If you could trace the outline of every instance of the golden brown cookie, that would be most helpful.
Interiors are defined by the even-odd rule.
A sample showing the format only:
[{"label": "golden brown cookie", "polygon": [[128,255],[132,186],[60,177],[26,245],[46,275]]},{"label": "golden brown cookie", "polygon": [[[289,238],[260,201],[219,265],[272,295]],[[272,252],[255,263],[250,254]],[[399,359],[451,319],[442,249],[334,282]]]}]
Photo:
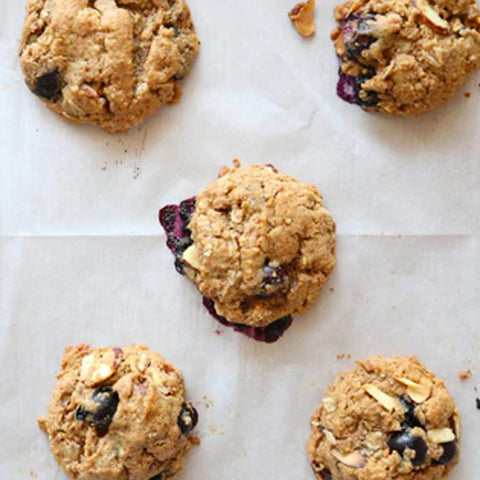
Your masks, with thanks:
[{"label": "golden brown cookie", "polygon": [[338,95],[348,102],[359,105],[366,110],[379,111],[392,115],[415,116],[426,112],[447,102],[465,83],[470,72],[480,67],[480,14],[475,0],[355,0],[341,4],[335,10],[335,16],[340,26],[331,34],[341,63],[337,88]]},{"label": "golden brown cookie", "polygon": [[158,354],[142,346],[134,345],[128,348],[102,348],[94,349],[84,343],[66,350],[47,416],[39,420],[40,427],[48,434],[52,452],[58,462],[71,478],[81,480],[125,480],[174,479],[181,472],[184,458],[192,443],[189,435],[198,420],[197,413],[191,404],[185,400],[185,389],[182,374]]},{"label": "golden brown cookie", "polygon": [[[219,178],[215,180],[196,198],[181,203],[180,207],[169,205],[160,211],[160,220],[168,235],[167,243],[177,257],[177,269],[194,281],[200,291],[212,305],[205,305],[215,314],[238,326],[265,327],[281,319],[285,324],[280,325],[282,333],[292,314],[299,314],[309,309],[317,299],[336,263],[335,223],[330,213],[324,208],[321,196],[313,185],[304,183],[269,166],[256,165],[244,167],[236,166],[231,169],[225,168]],[[269,332],[265,341],[273,341],[279,332]],[[258,339],[256,333],[242,331]]]},{"label": "golden brown cookie", "polygon": [[321,405],[311,418],[311,434],[307,448],[314,472],[319,480],[439,480],[445,477],[458,460],[458,442],[460,438],[460,422],[459,413],[443,382],[437,378],[414,357],[400,357],[388,358],[376,356],[356,363],[356,368],[346,373],[342,372],[327,390]]},{"label": "golden brown cookie", "polygon": [[30,0],[27,7],[27,14],[21,40],[20,61],[27,85],[49,108],[70,122],[86,122],[96,124],[110,132],[124,132],[164,105],[175,101],[180,97],[179,86],[181,80],[188,71],[199,47],[188,7],[183,0]]}]

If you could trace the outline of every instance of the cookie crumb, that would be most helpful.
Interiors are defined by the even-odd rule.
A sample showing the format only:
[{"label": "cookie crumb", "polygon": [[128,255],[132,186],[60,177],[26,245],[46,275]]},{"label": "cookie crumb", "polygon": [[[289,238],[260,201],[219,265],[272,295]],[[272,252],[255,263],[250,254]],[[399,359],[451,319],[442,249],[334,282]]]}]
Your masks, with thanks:
[{"label": "cookie crumb", "polygon": [[290,19],[294,25],[296,29],[301,35],[306,37],[311,36],[316,32],[314,16],[315,4],[315,0],[307,0],[309,1],[296,4],[290,11],[288,15]]},{"label": "cookie crumb", "polygon": [[466,92],[465,94],[464,92],[464,97],[468,99],[469,98],[471,97],[471,93],[470,92]]},{"label": "cookie crumb", "polygon": [[200,445],[201,441],[201,439],[197,436],[192,436],[194,437],[189,437],[188,439],[190,443],[197,446]]},{"label": "cookie crumb", "polygon": [[472,374],[471,370],[467,370],[465,371],[461,371],[458,375],[458,376],[461,380],[465,380],[469,379],[472,375]]}]

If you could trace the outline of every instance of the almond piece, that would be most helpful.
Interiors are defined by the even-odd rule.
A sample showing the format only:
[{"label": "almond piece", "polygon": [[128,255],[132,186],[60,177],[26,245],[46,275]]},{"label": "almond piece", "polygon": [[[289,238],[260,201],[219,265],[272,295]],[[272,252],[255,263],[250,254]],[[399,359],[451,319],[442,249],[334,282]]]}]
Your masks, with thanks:
[{"label": "almond piece", "polygon": [[200,258],[199,257],[198,250],[194,244],[190,246],[183,252],[182,259],[187,265],[196,270],[199,270],[201,266]]},{"label": "almond piece", "polygon": [[327,413],[331,413],[335,411],[337,408],[335,401],[330,397],[325,397],[322,402],[325,410]]},{"label": "almond piece", "polygon": [[114,364],[115,360],[113,350],[109,350],[99,358],[92,353],[82,358],[80,376],[82,381],[83,381],[88,385],[95,385],[100,383],[112,376],[115,372]]},{"label": "almond piece", "polygon": [[428,379],[422,378],[419,383],[414,382],[404,377],[395,377],[395,381],[396,380],[401,383],[407,387],[406,392],[409,397],[415,402],[419,404],[424,402],[430,397],[432,388],[432,384]]},{"label": "almond piece", "polygon": [[455,440],[456,438],[454,433],[451,428],[445,427],[446,428],[432,429],[427,431],[427,436],[430,441],[437,444],[447,443]]},{"label": "almond piece", "polygon": [[336,443],[336,439],[332,432],[326,429],[325,428],[323,432],[325,436],[328,443],[332,445],[335,445]]},{"label": "almond piece", "polygon": [[365,391],[370,395],[378,402],[388,411],[393,411],[398,404],[398,401],[393,397],[385,393],[378,388],[374,384],[369,384],[364,386]]},{"label": "almond piece", "polygon": [[427,0],[414,0],[413,5],[417,8],[424,19],[431,25],[443,33],[446,33],[449,29],[450,26],[448,22],[439,15],[432,7]]},{"label": "almond piece", "polygon": [[356,451],[346,455],[341,454],[338,450],[332,449],[331,453],[333,457],[343,464],[350,467],[355,468],[361,468],[365,466],[367,462],[364,456],[360,453]]},{"label": "almond piece", "polygon": [[307,2],[299,3],[294,6],[291,10],[288,15],[290,19],[293,23],[298,32],[303,36],[307,37],[313,35],[315,32],[315,25],[314,16],[315,4],[316,4],[315,0],[308,0]]}]

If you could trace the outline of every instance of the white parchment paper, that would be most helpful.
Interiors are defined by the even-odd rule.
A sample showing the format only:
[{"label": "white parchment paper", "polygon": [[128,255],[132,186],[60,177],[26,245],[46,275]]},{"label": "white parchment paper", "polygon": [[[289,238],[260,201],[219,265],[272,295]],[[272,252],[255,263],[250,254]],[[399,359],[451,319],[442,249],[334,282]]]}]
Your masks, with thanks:
[{"label": "white parchment paper", "polygon": [[[444,107],[417,119],[393,119],[366,113],[339,100],[335,94],[337,63],[329,38],[334,0],[318,2],[316,37],[306,40],[296,34],[287,17],[291,0],[189,0],[202,45],[200,54],[184,86],[181,103],[164,109],[125,136],[111,136],[91,126],[70,126],[48,111],[24,86],[17,62],[17,44],[23,18],[23,1],[3,0],[0,4],[0,359],[0,480],[66,480],[50,454],[47,440],[37,427],[35,418],[45,414],[65,346],[84,341],[96,346],[142,343],[160,352],[184,372],[190,397],[199,409],[201,446],[193,450],[186,465],[185,480],[242,479],[314,480],[305,452],[309,418],[337,371],[353,366],[353,360],[337,360],[337,354],[346,353],[357,359],[373,354],[415,354],[440,377],[444,378],[463,415],[462,459],[451,480],[475,480],[480,474],[480,412],[475,407],[476,387],[480,387],[480,156],[478,151],[480,120],[480,75],[475,74],[459,96]],[[338,224],[338,267],[317,305],[300,318],[278,343],[266,346],[218,326],[201,307],[201,298],[187,279],[176,274],[157,219],[158,207],[195,195],[235,156],[248,163],[272,163],[282,170],[317,185]],[[472,369],[472,379],[459,381],[458,372]]]}]

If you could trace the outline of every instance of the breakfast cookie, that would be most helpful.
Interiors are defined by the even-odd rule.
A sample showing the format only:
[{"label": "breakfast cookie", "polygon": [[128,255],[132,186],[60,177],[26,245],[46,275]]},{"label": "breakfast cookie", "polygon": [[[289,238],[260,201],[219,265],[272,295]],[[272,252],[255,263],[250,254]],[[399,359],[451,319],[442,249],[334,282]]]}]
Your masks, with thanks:
[{"label": "breakfast cookie", "polygon": [[311,435],[307,447],[313,470],[319,480],[439,480],[445,477],[458,460],[458,443],[460,436],[460,422],[459,413],[443,382],[437,378],[414,357],[396,357],[392,359],[377,356],[358,362],[356,368],[346,373],[342,372],[327,390],[321,405],[311,418]]},{"label": "breakfast cookie", "polygon": [[347,102],[359,105],[366,110],[379,111],[392,115],[415,116],[426,112],[447,102],[464,84],[470,71],[480,68],[480,14],[475,0],[355,0],[336,6],[335,13],[339,26],[332,34],[336,51],[341,63],[337,88],[338,95]]},{"label": "breakfast cookie", "polygon": [[199,47],[188,7],[183,0],[29,0],[20,49],[20,61],[27,85],[50,109],[69,121],[94,123],[110,132],[124,132],[167,103],[174,103],[180,96],[179,83],[190,68]]},{"label": "breakfast cookie", "polygon": [[175,255],[177,270],[192,279],[205,298],[204,302],[209,311],[224,323],[234,323],[236,329],[256,338],[267,342],[276,340],[291,323],[290,315],[306,312],[317,299],[335,265],[335,223],[329,212],[323,207],[322,198],[314,186],[302,183],[290,176],[279,172],[272,166],[260,166],[240,167],[238,163],[233,169],[224,168],[219,178],[214,181],[198,197],[182,202],[179,206],[169,205],[160,210],[160,221],[167,234],[167,244]]},{"label": "breakfast cookie", "polygon": [[40,427],[48,434],[52,452],[58,462],[71,478],[82,480],[163,480],[176,478],[182,469],[184,458],[194,440],[188,436],[197,423],[197,412],[191,404],[185,400],[185,389],[182,374],[158,354],[142,346],[134,345],[129,348],[102,348],[94,349],[84,343],[66,349],[47,417],[38,420]]}]

